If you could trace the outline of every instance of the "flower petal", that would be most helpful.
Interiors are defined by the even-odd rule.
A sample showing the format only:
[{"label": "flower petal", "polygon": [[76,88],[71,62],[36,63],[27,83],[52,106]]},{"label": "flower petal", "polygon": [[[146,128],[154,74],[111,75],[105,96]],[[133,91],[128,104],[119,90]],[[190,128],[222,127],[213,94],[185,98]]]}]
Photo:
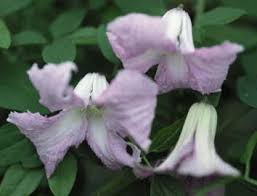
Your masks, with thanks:
[{"label": "flower petal", "polygon": [[[140,156],[141,152],[139,148],[133,144],[132,143],[128,144],[123,138],[113,131],[109,131],[109,144],[110,150],[117,161],[121,163],[122,165],[129,166],[133,168],[135,165],[136,164],[140,162],[141,160]],[[127,148],[130,147],[132,152],[131,154],[128,153]]]},{"label": "flower petal", "polygon": [[189,71],[188,67],[185,62],[183,55],[179,53],[175,53],[162,57],[162,58],[156,72],[155,79],[159,87],[159,89],[160,93],[164,93],[174,89],[181,88],[185,88],[189,87]]},{"label": "flower petal", "polygon": [[139,164],[135,164],[134,168],[133,166],[133,171],[136,177],[140,178],[141,179],[147,178],[148,177],[154,175],[154,168],[147,166]]},{"label": "flower petal", "polygon": [[70,110],[64,111],[55,116],[49,118],[42,116],[38,113],[19,113],[13,112],[9,114],[8,122],[15,124],[21,131],[26,137],[28,137],[35,146],[41,160],[44,163],[47,175],[49,178],[51,176],[59,162],[62,160],[68,150],[72,146],[78,146],[85,138],[87,123],[85,116],[81,111],[77,109]]},{"label": "flower petal", "polygon": [[91,148],[106,166],[112,169],[119,169],[124,165],[133,167],[134,163],[139,161],[140,154],[138,149],[134,148],[131,156],[127,151],[127,144],[124,139],[111,130],[107,130],[105,124],[104,120],[101,114],[94,113],[90,112],[88,116],[89,122],[87,136],[87,140]]},{"label": "flower petal", "polygon": [[104,116],[108,129],[118,131],[120,135],[125,136],[129,136],[133,138],[136,142],[142,149],[147,150],[150,144],[150,141],[149,137],[151,129],[151,125],[154,118],[155,108],[156,107],[157,85],[147,77],[135,71],[129,70],[124,70],[119,72],[116,78],[112,82],[108,89],[96,100],[96,103],[104,108]]},{"label": "flower petal", "polygon": [[203,94],[208,94],[214,92],[220,91],[222,85],[226,77],[228,72],[229,66],[236,58],[237,53],[242,52],[242,46],[228,42],[226,42],[221,45],[208,48],[201,48],[196,50],[192,53],[184,54],[177,52],[169,55],[163,56],[158,67],[155,79],[159,86],[159,89],[162,93],[179,88],[190,88],[197,91],[201,92]]},{"label": "flower petal", "polygon": [[237,54],[243,50],[243,47],[237,44],[232,43],[227,41],[220,45],[207,48],[202,48],[198,49],[194,52],[185,56],[186,63],[189,67],[190,77],[190,87],[195,90],[199,91],[204,94],[207,94],[218,91],[220,90],[223,83],[226,78],[230,64],[231,64],[235,61]]},{"label": "flower petal", "polygon": [[117,162],[115,158],[110,151],[109,146],[109,138],[108,131],[105,126],[104,119],[103,119],[101,114],[89,114],[88,117],[88,130],[86,136],[87,141],[91,148],[106,166],[112,169],[118,169],[122,166]]},{"label": "flower petal", "polygon": [[95,99],[108,87],[108,83],[105,77],[97,73],[88,73],[79,81],[74,90],[74,94],[81,98],[84,102],[85,107],[87,107],[87,105],[91,103],[91,101]]},{"label": "flower petal", "polygon": [[153,16],[149,16],[144,14],[137,14],[133,13],[116,19],[108,25],[107,30],[107,35],[109,40],[116,55],[120,58],[123,63],[123,67],[130,69],[135,69],[142,72],[146,72],[150,67],[158,63],[160,56],[163,51],[171,51],[175,50],[175,46],[170,42],[168,38],[165,34],[165,26],[160,17]]},{"label": "flower petal", "polygon": [[76,65],[70,62],[66,62],[58,65],[52,64],[48,64],[43,67],[45,68],[39,69],[37,65],[38,64],[34,64],[28,72],[28,74],[35,88],[39,91],[40,97],[40,103],[49,108],[51,112],[63,109],[68,108],[72,105],[80,105],[81,101],[78,97],[73,94],[73,89],[69,86],[69,82],[71,78],[71,72],[77,70]]},{"label": "flower petal", "polygon": [[165,14],[162,18],[162,20],[166,27],[166,35],[172,43],[174,43],[179,51],[184,54],[187,53],[192,52],[195,50],[193,41],[192,32],[192,25],[191,20],[187,12],[186,12],[181,8],[174,8],[165,13]]},{"label": "flower petal", "polygon": [[174,170],[182,161],[193,153],[194,149],[194,136],[196,128],[197,122],[199,120],[199,116],[195,114],[200,113],[200,109],[198,104],[194,104],[190,109],[186,118],[181,134],[177,143],[175,147],[165,160],[165,161],[158,166],[155,170],[156,172],[160,172],[161,173]]},{"label": "flower petal", "polygon": [[216,132],[217,120],[217,114],[215,109],[213,106],[205,104],[205,105],[202,104],[201,116],[203,117],[197,124],[195,135],[194,150],[192,154],[184,159],[181,163],[178,168],[178,172],[181,174],[194,176],[198,177],[207,176],[213,174],[228,175],[233,176],[237,176],[240,174],[237,169],[234,168],[228,164],[223,161],[216,152],[215,147],[214,141]]}]

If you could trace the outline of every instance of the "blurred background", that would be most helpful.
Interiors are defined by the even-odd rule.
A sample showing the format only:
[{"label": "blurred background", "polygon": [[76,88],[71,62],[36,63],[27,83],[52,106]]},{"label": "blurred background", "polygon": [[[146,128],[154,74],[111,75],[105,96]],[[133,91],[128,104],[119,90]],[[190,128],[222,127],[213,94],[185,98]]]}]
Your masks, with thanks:
[{"label": "blurred background", "polygon": [[[77,177],[73,179],[74,185],[67,185],[65,181],[56,187],[49,189],[46,178],[41,176],[37,178],[38,184],[31,188],[32,181],[37,182],[29,177],[31,171],[42,169],[42,165],[38,159],[33,146],[13,127],[6,124],[6,119],[10,111],[28,111],[49,114],[49,111],[38,103],[38,95],[28,79],[26,72],[33,63],[38,63],[40,67],[49,62],[58,63],[69,60],[75,61],[79,68],[79,72],[74,75],[72,83],[74,84],[88,72],[99,72],[105,75],[110,82],[122,65],[113,52],[106,37],[106,24],[119,16],[134,12],[140,12],[148,14],[161,16],[168,10],[183,4],[184,9],[189,13],[192,19],[194,28],[194,40],[197,47],[210,46],[228,40],[241,44],[245,47],[245,51],[231,67],[228,77],[224,84],[222,93],[216,93],[209,96],[209,101],[216,106],[219,114],[219,124],[216,142],[219,154],[227,161],[232,163],[243,171],[248,167],[249,175],[244,178],[235,180],[224,178],[219,179],[205,189],[199,191],[204,193],[210,187],[226,185],[226,195],[257,195],[257,155],[255,151],[257,124],[257,0],[130,0],[0,0],[0,127],[0,173],[3,179],[0,188],[0,196],[21,195],[28,186],[35,193],[31,195],[66,195],[69,191],[60,192],[56,191],[65,187],[71,191],[70,195],[149,195],[154,196],[167,194],[156,191],[157,188],[169,187],[170,191],[176,195],[185,195],[178,181],[172,178],[161,177],[157,179],[136,180],[132,173],[127,169],[117,172],[113,172],[103,167],[100,162],[88,148],[86,143],[77,150],[71,150],[78,163]],[[156,138],[155,149],[147,156],[150,160],[167,154],[169,147],[175,143],[183,124],[183,120],[191,104],[202,99],[201,94],[188,90],[177,90],[158,97],[157,113],[153,128],[152,139]],[[157,143],[163,132],[172,132],[165,145]],[[17,164],[21,164],[23,169],[15,168],[17,172],[7,170]],[[155,67],[148,72],[149,77],[154,75]],[[18,190],[14,194],[12,188]],[[5,187],[9,182],[9,189]],[[24,178],[29,180],[24,182]]]}]

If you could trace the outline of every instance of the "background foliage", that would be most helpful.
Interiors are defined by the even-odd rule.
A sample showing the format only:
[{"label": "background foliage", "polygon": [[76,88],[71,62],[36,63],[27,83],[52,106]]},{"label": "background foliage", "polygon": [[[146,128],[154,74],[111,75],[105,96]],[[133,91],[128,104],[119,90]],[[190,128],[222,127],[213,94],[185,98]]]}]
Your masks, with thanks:
[{"label": "background foliage", "polygon": [[[74,83],[88,72],[100,72],[106,75],[110,81],[119,69],[123,67],[112,51],[105,34],[106,24],[116,17],[131,12],[142,12],[154,15],[162,15],[167,10],[182,4],[194,20],[194,39],[197,46],[207,46],[219,43],[225,40],[230,40],[244,45],[245,51],[231,67],[228,78],[224,84],[222,93],[210,95],[207,99],[217,107],[219,115],[219,126],[216,141],[217,150],[225,160],[230,162],[242,171],[242,177],[236,179],[222,178],[195,191],[197,195],[203,195],[213,188],[226,185],[226,195],[257,195],[257,154],[255,148],[257,141],[257,36],[257,1],[253,0],[153,0],[46,0],[42,1],[34,0],[0,0],[0,138],[0,175],[2,180],[0,186],[0,196],[47,195],[63,196],[70,195],[78,196],[91,195],[105,196],[112,195],[149,195],[154,196],[185,195],[183,184],[177,179],[167,176],[157,176],[144,180],[137,180],[128,168],[115,172],[106,169],[89,149],[86,143],[82,144],[79,149],[72,149],[50,179],[46,179],[42,165],[38,158],[33,145],[12,125],[6,123],[6,118],[10,110],[48,113],[47,109],[38,103],[38,94],[32,86],[26,74],[26,70],[35,62],[42,65],[48,62],[60,62],[73,59],[79,66],[79,73],[74,76]],[[186,114],[188,109],[193,102],[199,101],[202,97],[195,92],[187,90],[178,90],[159,96],[158,101],[157,113],[152,133],[153,144],[150,152],[147,156],[149,160],[165,156],[178,137]]]}]

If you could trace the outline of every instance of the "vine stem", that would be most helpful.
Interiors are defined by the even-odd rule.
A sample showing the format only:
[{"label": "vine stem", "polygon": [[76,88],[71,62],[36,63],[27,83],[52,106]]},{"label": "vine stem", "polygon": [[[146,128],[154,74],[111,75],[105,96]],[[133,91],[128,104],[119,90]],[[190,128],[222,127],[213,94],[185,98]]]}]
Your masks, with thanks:
[{"label": "vine stem", "polygon": [[197,0],[196,7],[196,14],[194,22],[196,25],[196,23],[200,16],[204,11],[205,7],[205,0]]},{"label": "vine stem", "polygon": [[151,163],[149,162],[145,154],[143,152],[142,154],[142,158],[145,162],[147,166],[152,167]]}]

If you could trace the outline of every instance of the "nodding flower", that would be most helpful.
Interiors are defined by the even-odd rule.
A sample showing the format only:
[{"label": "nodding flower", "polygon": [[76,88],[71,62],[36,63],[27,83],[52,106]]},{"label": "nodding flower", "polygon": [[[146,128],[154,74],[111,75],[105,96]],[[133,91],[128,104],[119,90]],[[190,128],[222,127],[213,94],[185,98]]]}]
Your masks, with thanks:
[{"label": "nodding flower", "polygon": [[187,116],[181,133],[177,143],[172,151],[168,156],[159,166],[155,168],[155,172],[159,173],[169,173],[174,171],[179,174],[183,175],[187,175],[197,177],[201,177],[215,175],[223,175],[236,176],[240,175],[239,171],[228,164],[221,159],[217,153],[215,149],[215,143],[214,143],[217,125],[217,112],[213,106],[205,103],[195,103],[190,109]]},{"label": "nodding flower", "polygon": [[[32,113],[28,112],[24,113],[11,112],[7,120],[11,123],[15,124],[26,137],[28,137],[35,146],[38,154],[45,167],[46,173],[48,177],[53,173],[58,163],[62,160],[69,148],[73,146],[77,147],[86,139],[92,149],[105,165],[112,169],[120,169],[123,165],[133,167],[133,164],[140,161],[140,151],[138,147],[124,138],[129,138],[146,152],[151,142],[149,136],[154,115],[156,103],[156,96],[158,92],[158,87],[153,81],[138,72],[127,70],[120,71],[114,80],[109,85],[105,77],[96,73],[87,74],[77,85],[74,89],[69,85],[72,72],[77,70],[76,65],[70,62],[66,62],[58,65],[52,64],[48,64],[41,69],[35,64],[28,72],[29,77],[35,88],[39,91],[40,99],[40,103],[47,107],[50,111],[54,112],[59,111],[57,115],[50,117],[43,116],[38,113]],[[132,153],[127,152],[128,145],[132,148]]]},{"label": "nodding flower", "polygon": [[200,92],[204,94],[220,91],[222,85],[227,75],[230,65],[235,61],[237,54],[243,50],[243,46],[226,41],[222,44],[210,47],[195,48],[193,41],[192,30],[192,22],[187,12],[180,7],[178,7],[167,12],[163,17],[155,16],[150,16],[145,14],[135,13],[120,17],[108,24],[107,31],[108,38],[115,53],[121,60],[125,68],[136,70],[143,73],[150,69],[153,65],[158,65],[155,79],[158,84],[160,93],[164,93],[177,88],[189,88]]}]

